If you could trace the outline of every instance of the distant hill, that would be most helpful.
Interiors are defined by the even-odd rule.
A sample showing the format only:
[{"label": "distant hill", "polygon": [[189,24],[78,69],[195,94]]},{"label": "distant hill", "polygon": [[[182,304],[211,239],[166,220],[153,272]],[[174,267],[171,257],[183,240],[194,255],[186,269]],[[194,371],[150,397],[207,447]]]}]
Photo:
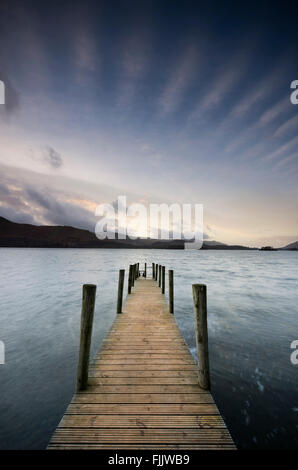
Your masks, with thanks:
[{"label": "distant hill", "polygon": [[[172,239],[168,240],[150,239],[143,239],[139,238],[135,240],[126,239],[126,240],[111,239],[99,240],[94,233],[87,230],[80,229],[69,226],[39,226],[12,222],[0,216],[0,247],[23,247],[62,248],[139,248],[162,249],[184,249],[184,241]],[[215,241],[204,241],[202,249],[251,249],[238,245],[228,245]]]},{"label": "distant hill", "polygon": [[202,249],[224,250],[247,250],[256,249],[240,245],[228,245],[220,242],[207,240],[203,242],[203,246]]},{"label": "distant hill", "polygon": [[284,250],[298,250],[298,241],[294,242],[282,248]]}]

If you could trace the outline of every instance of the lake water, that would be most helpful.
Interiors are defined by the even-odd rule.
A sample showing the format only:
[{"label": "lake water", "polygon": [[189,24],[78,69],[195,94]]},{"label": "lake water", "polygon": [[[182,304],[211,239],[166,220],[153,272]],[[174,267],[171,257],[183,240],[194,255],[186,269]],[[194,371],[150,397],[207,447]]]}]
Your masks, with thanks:
[{"label": "lake water", "polygon": [[160,263],[175,272],[175,317],[191,351],[195,354],[194,320],[191,284],[199,282],[208,285],[208,310],[210,358],[212,393],[235,441],[239,448],[298,448],[298,367],[290,363],[291,342],[298,339],[298,252],[220,251],[45,249],[11,249],[1,248],[0,253],[0,338],[6,345],[6,364],[0,366],[0,449],[44,449],[73,395],[76,375],[80,325],[81,287],[83,283],[94,283],[98,286],[92,346],[92,355],[98,349],[115,316],[118,270],[135,262]]}]

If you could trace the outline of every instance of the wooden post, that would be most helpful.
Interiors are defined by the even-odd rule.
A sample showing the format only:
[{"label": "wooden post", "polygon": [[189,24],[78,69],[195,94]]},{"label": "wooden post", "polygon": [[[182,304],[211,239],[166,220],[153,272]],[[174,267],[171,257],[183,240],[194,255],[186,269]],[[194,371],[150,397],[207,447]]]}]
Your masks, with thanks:
[{"label": "wooden post", "polygon": [[156,282],[158,278],[158,272],[159,266],[160,265],[156,264],[155,269],[155,278]]},{"label": "wooden post", "polygon": [[139,264],[138,262],[137,265],[137,278],[140,277]]},{"label": "wooden post", "polygon": [[174,312],[174,275],[173,270],[169,270],[168,272],[169,286],[169,312],[173,314]]},{"label": "wooden post", "polygon": [[162,266],[162,294],[165,294],[165,266]]},{"label": "wooden post", "polygon": [[132,287],[134,286],[135,278],[135,271],[136,265],[134,265],[136,264],[132,265]]},{"label": "wooden post", "polygon": [[161,287],[161,275],[162,267],[160,264],[159,266],[158,281],[159,287]]},{"label": "wooden post", "polygon": [[155,263],[152,263],[152,279],[155,279]]},{"label": "wooden post", "polygon": [[124,283],[125,271],[126,270],[122,269],[120,270],[119,271],[118,290],[117,309],[117,314],[123,313],[122,312],[123,292]]},{"label": "wooden post", "polygon": [[132,276],[133,266],[131,265],[129,265],[129,270],[128,285],[128,294],[131,294],[132,282]]},{"label": "wooden post", "polygon": [[208,349],[208,339],[207,316],[207,287],[203,284],[194,284],[192,285],[195,316],[196,342],[198,365],[198,381],[201,388],[205,390],[210,390],[209,356]]},{"label": "wooden post", "polygon": [[138,275],[138,267],[136,262],[135,267],[135,281],[137,279]]},{"label": "wooden post", "polygon": [[144,268],[144,276],[146,279],[147,275],[147,264],[145,261]]},{"label": "wooden post", "polygon": [[93,322],[95,301],[96,293],[96,285],[90,284],[83,285],[82,296],[81,324],[80,339],[80,344],[78,365],[77,378],[77,391],[81,391],[86,389],[88,384],[88,375],[91,339]]}]

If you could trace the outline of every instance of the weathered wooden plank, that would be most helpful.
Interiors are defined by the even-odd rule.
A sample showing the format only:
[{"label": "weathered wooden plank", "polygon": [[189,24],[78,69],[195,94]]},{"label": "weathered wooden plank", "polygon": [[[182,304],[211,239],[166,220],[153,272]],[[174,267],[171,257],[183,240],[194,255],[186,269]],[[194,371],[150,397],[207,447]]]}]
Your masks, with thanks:
[{"label": "weathered wooden plank", "polygon": [[145,403],[143,404],[152,403],[164,404],[172,403],[170,404],[179,403],[213,403],[213,400],[210,394],[206,393],[193,393],[183,394],[179,393],[169,394],[165,393],[161,394],[157,393],[153,394],[147,393],[139,393],[137,394],[133,393],[79,393],[74,396],[72,403],[99,403],[97,404],[106,403]]},{"label": "weathered wooden plank", "polygon": [[93,377],[134,377],[136,378],[141,377],[145,378],[154,377],[162,378],[167,377],[191,377],[195,379],[197,384],[197,371],[185,370],[130,370],[125,370],[121,368],[121,370],[99,370],[99,368],[91,368],[89,375],[89,379]]},{"label": "weathered wooden plank", "polygon": [[195,366],[195,362],[190,358],[187,357],[177,358],[132,358],[126,357],[128,358],[118,358],[114,359],[108,358],[99,358],[93,361],[94,366],[98,364],[106,366],[107,365],[141,365],[145,366],[150,365],[165,365],[166,369],[169,365],[191,365]]},{"label": "weathered wooden plank", "polygon": [[119,450],[117,451],[126,450],[192,450],[235,450],[235,444],[193,444],[189,445],[185,444],[165,444],[161,445],[151,444],[142,444],[138,445],[133,443],[128,444],[72,444],[67,444],[50,444],[48,447],[49,450],[72,450],[76,449],[87,450]]},{"label": "weathered wooden plank", "polygon": [[162,385],[171,385],[175,386],[184,385],[197,385],[197,378],[195,375],[191,377],[176,377],[178,376],[170,377],[119,377],[115,376],[103,377],[89,377],[89,382],[90,386],[103,385],[138,385],[144,386],[147,385],[155,385],[153,384]]},{"label": "weathered wooden plank", "polygon": [[172,351],[166,350],[145,349],[136,350],[122,349],[116,352],[112,350],[106,350],[96,355],[94,359],[119,359],[124,358],[122,359],[130,358],[128,359],[135,358],[142,358],[149,359],[149,358],[166,359],[167,358],[172,359],[176,357],[181,359],[182,358],[189,358],[193,360],[193,356],[188,353],[178,349],[173,349]]},{"label": "weathered wooden plank", "polygon": [[180,414],[215,414],[219,412],[215,404],[122,404],[124,403],[116,404],[99,404],[71,403],[67,410],[67,414],[141,414],[157,414],[161,415]]},{"label": "weathered wooden plank", "polygon": [[104,364],[99,361],[99,363],[95,365],[91,366],[91,370],[95,368],[99,371],[106,371],[110,370],[111,371],[115,370],[128,371],[144,371],[145,368],[147,373],[147,371],[172,371],[170,370],[184,371],[182,370],[196,372],[197,368],[195,365],[189,364],[165,364],[161,363],[157,364],[149,364],[151,363],[145,364]]},{"label": "weathered wooden plank", "polygon": [[113,428],[179,428],[225,428],[225,424],[220,415],[190,415],[192,416],[184,415],[179,416],[173,415],[163,415],[159,416],[141,415],[80,415],[69,415],[65,414],[59,427],[68,428],[104,428],[108,427]]},{"label": "weathered wooden plank", "polygon": [[135,384],[131,385],[117,385],[113,384],[99,385],[91,385],[89,382],[88,393],[132,393],[136,394],[143,393],[174,394],[178,393],[179,394],[198,393],[203,394],[208,392],[198,389],[197,385],[188,384],[190,385],[161,385],[163,384],[154,385],[150,382],[147,384],[143,384],[139,385]]},{"label": "weathered wooden plank", "polygon": [[224,443],[229,444],[231,439],[227,429],[192,429],[188,428],[176,429],[132,429],[128,428],[124,429],[117,429],[117,432],[109,429],[87,428],[82,428],[78,429],[74,428],[58,428],[52,440],[52,443],[61,442],[65,443],[69,442],[84,443],[95,443],[99,442],[106,443],[145,443],[188,444],[200,442],[201,443]]}]

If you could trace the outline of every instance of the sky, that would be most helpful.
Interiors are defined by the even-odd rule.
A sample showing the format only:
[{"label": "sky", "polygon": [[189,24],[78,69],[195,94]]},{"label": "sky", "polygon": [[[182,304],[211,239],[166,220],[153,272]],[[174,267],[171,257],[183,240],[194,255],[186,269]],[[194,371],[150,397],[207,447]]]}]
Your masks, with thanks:
[{"label": "sky", "polygon": [[231,244],[283,246],[298,239],[298,107],[290,102],[291,82],[298,79],[298,46],[297,9],[293,2],[240,2],[142,1],[31,1],[0,0],[0,78],[5,84],[5,105],[0,105],[0,215],[16,222],[57,225],[70,225],[94,231],[97,220],[95,209],[99,203],[114,203],[119,195],[126,195],[129,203],[204,204],[204,237]]}]

